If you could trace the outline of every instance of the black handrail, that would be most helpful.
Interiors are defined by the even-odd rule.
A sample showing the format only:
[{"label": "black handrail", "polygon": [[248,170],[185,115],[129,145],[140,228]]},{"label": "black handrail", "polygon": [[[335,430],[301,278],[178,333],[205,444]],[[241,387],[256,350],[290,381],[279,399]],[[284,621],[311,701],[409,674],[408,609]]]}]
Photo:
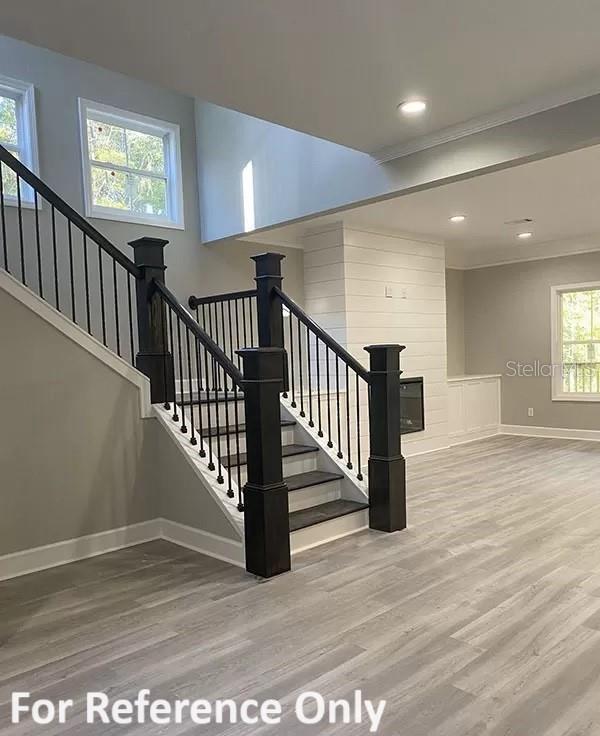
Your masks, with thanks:
[{"label": "black handrail", "polygon": [[63,215],[132,275],[136,278],[141,278],[141,270],[121,251],[114,245],[40,179],[6,149],[0,145],[0,160],[10,168],[27,184],[46,200],[57,211]]},{"label": "black handrail", "polygon": [[235,300],[255,297],[257,293],[256,289],[213,295],[202,297],[190,296],[188,300],[188,304],[191,309],[195,309],[201,305],[213,304],[221,302],[235,301]]},{"label": "black handrail", "polygon": [[279,288],[275,286],[274,291],[291,313],[319,338],[320,341],[353,370],[368,384],[370,380],[370,374],[368,370],[333,338],[326,332],[293,300]]},{"label": "black handrail", "polygon": [[241,372],[218,345],[200,326],[192,316],[180,303],[171,291],[160,281],[154,280],[154,287],[163,297],[168,303],[171,308],[178,316],[197,339],[208,351],[214,359],[232,380],[241,388],[243,381],[243,376]]}]

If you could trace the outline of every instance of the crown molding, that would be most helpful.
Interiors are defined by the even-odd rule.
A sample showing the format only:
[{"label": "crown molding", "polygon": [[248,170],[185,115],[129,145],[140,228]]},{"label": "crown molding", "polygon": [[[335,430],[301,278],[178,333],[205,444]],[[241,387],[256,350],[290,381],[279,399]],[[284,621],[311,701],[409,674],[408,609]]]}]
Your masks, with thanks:
[{"label": "crown molding", "polygon": [[405,142],[380,149],[370,155],[379,163],[386,163],[405,156],[466,137],[573,102],[589,97],[600,94],[600,79],[593,79],[567,89],[536,97],[529,101],[518,105],[475,118]]},{"label": "crown molding", "polygon": [[498,248],[490,252],[489,256],[477,261],[477,251],[469,250],[452,254],[453,248],[446,247],[447,260],[446,269],[466,271],[505,266],[520,263],[570,257],[593,253],[600,251],[600,237],[591,236],[587,238],[582,238],[564,241],[548,241],[544,243],[538,243],[534,249],[526,249],[517,254],[514,247]]}]

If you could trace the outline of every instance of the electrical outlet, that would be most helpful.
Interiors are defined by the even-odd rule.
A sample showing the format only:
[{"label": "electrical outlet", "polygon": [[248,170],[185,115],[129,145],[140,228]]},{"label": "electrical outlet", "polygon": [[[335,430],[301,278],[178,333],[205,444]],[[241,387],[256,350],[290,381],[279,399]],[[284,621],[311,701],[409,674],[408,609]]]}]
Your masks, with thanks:
[{"label": "electrical outlet", "polygon": [[532,408],[528,408],[528,415],[529,417],[533,417],[534,415],[534,409]]},{"label": "electrical outlet", "polygon": [[392,287],[388,285],[386,285],[385,288],[385,297],[387,298],[391,298],[394,296]]}]

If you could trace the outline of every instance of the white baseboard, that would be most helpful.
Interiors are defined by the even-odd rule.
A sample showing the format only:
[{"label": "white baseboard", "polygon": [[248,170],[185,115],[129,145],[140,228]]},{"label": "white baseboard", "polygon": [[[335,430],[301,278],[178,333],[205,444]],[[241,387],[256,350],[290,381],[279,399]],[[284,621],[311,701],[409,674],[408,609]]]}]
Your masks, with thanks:
[{"label": "white baseboard", "polygon": [[0,580],[5,580],[92,557],[135,545],[154,540],[160,537],[160,525],[159,520],[152,520],[132,525],[55,543],[10,554],[0,557]]},{"label": "white baseboard", "polygon": [[500,434],[546,438],[600,441],[600,430],[569,429],[567,428],[537,427],[525,425],[508,425],[502,424],[500,427]]},{"label": "white baseboard", "polygon": [[79,561],[139,544],[161,539],[241,567],[245,566],[243,542],[228,539],[197,529],[165,519],[158,518],[153,520],[143,522],[119,528],[0,556],[0,581]]},{"label": "white baseboard", "polygon": [[487,438],[498,435],[500,432],[499,426],[495,426],[490,428],[457,434],[453,435],[449,435],[449,442],[451,447]]},{"label": "white baseboard", "polygon": [[245,567],[244,547],[242,542],[226,538],[182,524],[165,519],[160,519],[160,537],[165,540],[192,550],[240,567]]}]

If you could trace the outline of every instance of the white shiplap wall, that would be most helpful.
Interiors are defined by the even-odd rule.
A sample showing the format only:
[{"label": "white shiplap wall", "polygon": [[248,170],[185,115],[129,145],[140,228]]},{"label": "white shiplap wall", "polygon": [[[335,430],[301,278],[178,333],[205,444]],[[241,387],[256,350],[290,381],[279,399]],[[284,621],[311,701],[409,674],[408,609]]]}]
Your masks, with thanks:
[{"label": "white shiplap wall", "polygon": [[[323,231],[310,233],[305,240],[305,294],[307,312],[364,364],[368,366],[368,357],[364,350],[364,345],[382,343],[400,343],[407,346],[401,357],[401,366],[405,376],[424,376],[426,429],[423,433],[405,436],[403,445],[406,456],[448,446],[448,405],[446,335],[445,250],[443,245],[418,241],[401,236],[363,231],[338,224]],[[392,297],[386,297],[386,287],[391,287]],[[364,395],[360,405],[367,403]],[[366,404],[363,408],[366,418]]]}]

